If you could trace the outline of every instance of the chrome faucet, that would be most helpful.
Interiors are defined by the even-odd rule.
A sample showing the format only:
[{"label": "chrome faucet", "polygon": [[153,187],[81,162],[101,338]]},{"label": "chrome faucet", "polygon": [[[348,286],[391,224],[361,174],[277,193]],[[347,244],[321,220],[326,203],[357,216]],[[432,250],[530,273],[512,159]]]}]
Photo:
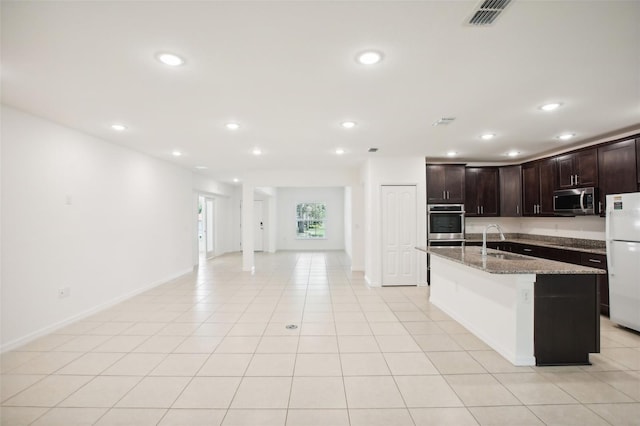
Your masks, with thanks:
[{"label": "chrome faucet", "polygon": [[488,224],[485,228],[483,232],[483,242],[481,252],[482,256],[486,256],[487,254],[487,245],[486,247],[487,232],[490,228],[495,227],[498,231],[500,234],[500,238],[503,242],[505,239],[505,237],[499,225],[497,224]]}]

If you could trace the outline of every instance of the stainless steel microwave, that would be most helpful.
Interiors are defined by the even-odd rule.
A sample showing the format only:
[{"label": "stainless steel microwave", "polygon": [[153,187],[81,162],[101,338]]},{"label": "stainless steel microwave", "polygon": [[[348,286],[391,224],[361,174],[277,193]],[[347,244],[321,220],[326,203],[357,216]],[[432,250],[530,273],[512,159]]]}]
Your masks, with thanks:
[{"label": "stainless steel microwave", "polygon": [[598,207],[598,192],[597,188],[591,187],[584,187],[586,188],[567,189],[554,191],[554,197],[553,201],[554,207],[554,212],[559,213],[581,215],[592,215],[599,214]]}]

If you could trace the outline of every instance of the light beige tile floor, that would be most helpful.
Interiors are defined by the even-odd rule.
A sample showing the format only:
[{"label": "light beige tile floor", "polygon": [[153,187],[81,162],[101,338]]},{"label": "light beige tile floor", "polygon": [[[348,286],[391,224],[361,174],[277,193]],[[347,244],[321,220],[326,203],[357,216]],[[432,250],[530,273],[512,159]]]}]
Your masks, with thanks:
[{"label": "light beige tile floor", "polygon": [[256,254],[256,273],[241,272],[241,256],[234,254],[210,260],[196,271],[1,355],[0,425],[331,425],[395,426],[410,425],[640,425],[640,334],[621,328],[601,317],[601,353],[591,355],[591,366],[557,367],[515,367],[428,301],[428,287],[368,288],[361,273],[351,273],[344,252]]}]

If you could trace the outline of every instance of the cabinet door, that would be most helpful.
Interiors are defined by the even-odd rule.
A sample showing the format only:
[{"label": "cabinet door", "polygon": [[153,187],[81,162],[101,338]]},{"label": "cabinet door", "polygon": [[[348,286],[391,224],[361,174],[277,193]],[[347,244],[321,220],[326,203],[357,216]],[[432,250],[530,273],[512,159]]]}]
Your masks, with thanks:
[{"label": "cabinet door", "polygon": [[529,163],[522,166],[522,173],[523,211],[523,215],[528,216],[536,214],[540,199],[540,192],[539,185],[540,179],[538,163]]},{"label": "cabinet door", "polygon": [[574,154],[567,154],[556,157],[557,170],[558,176],[558,189],[570,188],[574,187],[574,177],[575,173],[574,162]]},{"label": "cabinet door", "polygon": [[447,197],[447,203],[465,203],[465,169],[464,165],[447,165],[445,168],[445,189]]},{"label": "cabinet door", "polygon": [[559,189],[580,187],[594,186],[598,186],[598,170],[597,149],[587,149],[589,150],[580,151],[556,157],[557,171],[557,186]]},{"label": "cabinet door", "polygon": [[[608,274],[596,275],[597,284],[599,289],[600,305],[600,313],[607,316],[610,314],[609,307],[609,293]],[[587,253],[581,253],[581,265],[607,270],[607,264],[606,255]]]},{"label": "cabinet door", "polygon": [[638,189],[640,192],[640,138],[636,139],[636,151],[637,169],[637,173]]},{"label": "cabinet door", "polygon": [[465,169],[465,209],[467,216],[498,216],[499,204],[498,169],[494,167],[471,167]]},{"label": "cabinet door", "polygon": [[498,170],[499,169],[491,167],[492,168],[483,168],[479,175],[480,179],[477,183],[478,187],[478,200],[480,207],[481,216],[498,216],[499,212],[499,193]]},{"label": "cabinet door", "polygon": [[556,158],[548,158],[539,162],[540,189],[539,202],[540,206],[538,214],[551,215],[554,215],[553,202],[553,197],[556,184]]},{"label": "cabinet door", "polygon": [[499,168],[499,176],[500,216],[509,217],[513,217],[522,216],[522,166],[509,166]]},{"label": "cabinet door", "polygon": [[598,162],[597,149],[590,149],[588,150],[580,151],[575,154],[575,166],[576,178],[574,182],[575,186],[580,187],[585,187],[589,186],[598,187]]},{"label": "cabinet door", "polygon": [[465,215],[471,217],[480,216],[479,192],[478,183],[481,170],[480,168],[465,168]]},{"label": "cabinet door", "polygon": [[636,175],[637,175],[636,164],[636,143],[634,139],[627,140],[615,143],[598,148],[599,176],[599,194],[601,206],[600,212],[605,212],[605,203],[607,194],[611,194],[635,192],[637,188]]},{"label": "cabinet door", "polygon": [[445,165],[427,165],[426,168],[427,190],[427,203],[431,204],[436,203],[442,203],[446,202],[445,195]]}]

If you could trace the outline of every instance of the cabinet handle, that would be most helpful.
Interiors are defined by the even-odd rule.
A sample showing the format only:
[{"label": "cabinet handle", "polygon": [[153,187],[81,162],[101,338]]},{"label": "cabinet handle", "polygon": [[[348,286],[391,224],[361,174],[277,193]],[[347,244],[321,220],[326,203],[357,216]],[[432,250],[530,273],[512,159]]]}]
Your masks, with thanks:
[{"label": "cabinet handle", "polygon": [[601,264],[602,262],[601,260],[593,259],[588,259],[589,263],[590,262]]},{"label": "cabinet handle", "polygon": [[603,211],[603,208],[601,200],[598,204],[598,213]]},{"label": "cabinet handle", "polygon": [[485,207],[481,206],[481,214],[484,214],[484,208]]},{"label": "cabinet handle", "polygon": [[528,252],[532,252],[533,250],[532,249],[524,248],[523,251]]},{"label": "cabinet handle", "polygon": [[574,175],[571,175],[570,178],[570,185],[573,186],[574,184]]},{"label": "cabinet handle", "polygon": [[446,191],[443,190],[443,199],[446,199]]},{"label": "cabinet handle", "polygon": [[575,185],[578,185],[578,179],[579,177],[576,173],[575,178]]},{"label": "cabinet handle", "polygon": [[519,214],[519,205],[516,205],[516,214]]},{"label": "cabinet handle", "polygon": [[450,193],[451,192],[447,191],[447,199],[450,199]]}]

